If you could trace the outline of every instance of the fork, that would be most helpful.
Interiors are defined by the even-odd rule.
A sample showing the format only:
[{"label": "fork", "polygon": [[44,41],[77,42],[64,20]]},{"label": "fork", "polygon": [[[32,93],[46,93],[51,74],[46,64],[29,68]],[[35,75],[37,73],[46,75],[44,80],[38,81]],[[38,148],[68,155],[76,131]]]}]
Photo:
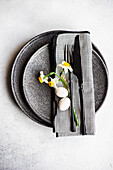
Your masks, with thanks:
[{"label": "fork", "polygon": [[[76,124],[74,116],[73,107],[73,85],[72,78],[72,74],[69,70],[69,82],[70,94],[71,108],[70,106],[71,112],[71,130],[72,132],[76,132]],[[72,64],[72,56],[69,50],[69,46],[67,45],[65,45],[64,56],[64,61],[68,62],[68,64],[69,62],[71,66]]]}]

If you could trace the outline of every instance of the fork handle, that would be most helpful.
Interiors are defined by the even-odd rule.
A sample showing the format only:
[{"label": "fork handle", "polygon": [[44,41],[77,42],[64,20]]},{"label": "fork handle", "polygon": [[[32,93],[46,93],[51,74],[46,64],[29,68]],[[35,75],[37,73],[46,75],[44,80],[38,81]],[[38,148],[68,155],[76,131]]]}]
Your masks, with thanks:
[{"label": "fork handle", "polygon": [[73,107],[73,94],[72,90],[73,88],[73,84],[71,80],[71,72],[70,75],[70,94],[71,108],[71,130],[72,132],[76,132],[76,125],[74,116]]}]

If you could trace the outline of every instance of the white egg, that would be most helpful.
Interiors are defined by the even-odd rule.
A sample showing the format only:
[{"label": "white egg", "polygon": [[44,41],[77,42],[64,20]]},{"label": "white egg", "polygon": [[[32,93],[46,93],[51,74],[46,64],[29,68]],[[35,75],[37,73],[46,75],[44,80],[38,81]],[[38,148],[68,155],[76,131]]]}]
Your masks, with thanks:
[{"label": "white egg", "polygon": [[67,110],[70,106],[70,99],[67,97],[63,97],[65,98],[62,98],[59,102],[58,106],[61,111],[63,111]]},{"label": "white egg", "polygon": [[66,88],[62,87],[58,87],[55,91],[55,93],[58,97],[62,98],[63,97],[67,97],[68,96],[68,92]]}]

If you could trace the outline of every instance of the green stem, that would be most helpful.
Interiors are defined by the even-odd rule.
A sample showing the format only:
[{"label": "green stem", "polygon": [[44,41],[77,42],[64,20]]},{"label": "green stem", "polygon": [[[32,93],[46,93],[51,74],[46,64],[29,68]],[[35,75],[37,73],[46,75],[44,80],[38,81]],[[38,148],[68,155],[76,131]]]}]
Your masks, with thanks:
[{"label": "green stem", "polygon": [[64,68],[60,74],[61,77],[64,71]]},{"label": "green stem", "polygon": [[[78,128],[79,124],[76,113],[74,108],[73,106],[73,111],[76,123],[76,124]],[[68,91],[68,96],[70,99],[70,93]]]},{"label": "green stem", "polygon": [[76,113],[74,108],[73,106],[73,110],[76,123],[76,124],[78,128],[79,124]]},{"label": "green stem", "polygon": [[44,79],[47,77],[48,77],[54,74],[55,75],[61,80],[67,90],[67,84],[66,84],[64,79],[60,76],[54,72],[51,72],[51,73],[45,76],[44,76],[43,80]]}]

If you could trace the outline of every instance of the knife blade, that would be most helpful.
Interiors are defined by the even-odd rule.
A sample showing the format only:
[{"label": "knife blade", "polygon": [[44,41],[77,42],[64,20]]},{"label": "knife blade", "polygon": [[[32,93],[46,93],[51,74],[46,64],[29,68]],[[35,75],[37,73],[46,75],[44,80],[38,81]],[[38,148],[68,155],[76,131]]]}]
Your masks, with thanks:
[{"label": "knife blade", "polygon": [[79,36],[78,34],[75,38],[74,46],[73,57],[73,74],[75,74],[78,80],[79,86],[79,94],[80,98],[81,114],[81,119],[82,131],[82,135],[86,135],[86,131],[85,120],[85,116],[83,104],[83,82],[82,69],[81,62],[80,47],[79,40]]}]

